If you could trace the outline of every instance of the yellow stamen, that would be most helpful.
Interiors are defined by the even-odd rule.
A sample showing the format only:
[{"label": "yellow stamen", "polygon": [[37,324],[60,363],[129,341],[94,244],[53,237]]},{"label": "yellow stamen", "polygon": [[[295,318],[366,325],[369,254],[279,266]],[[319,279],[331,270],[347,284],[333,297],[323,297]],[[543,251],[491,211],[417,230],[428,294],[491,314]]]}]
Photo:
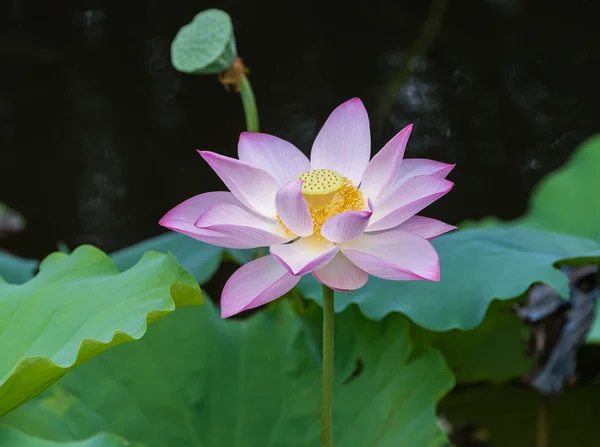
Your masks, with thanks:
[{"label": "yellow stamen", "polygon": [[[365,202],[362,194],[354,185],[351,181],[332,170],[318,169],[303,173],[297,178],[304,181],[302,187],[302,192],[307,204],[314,223],[314,234],[319,235],[321,227],[328,218],[343,212],[364,210]],[[277,220],[287,233],[291,233],[278,216]]]}]

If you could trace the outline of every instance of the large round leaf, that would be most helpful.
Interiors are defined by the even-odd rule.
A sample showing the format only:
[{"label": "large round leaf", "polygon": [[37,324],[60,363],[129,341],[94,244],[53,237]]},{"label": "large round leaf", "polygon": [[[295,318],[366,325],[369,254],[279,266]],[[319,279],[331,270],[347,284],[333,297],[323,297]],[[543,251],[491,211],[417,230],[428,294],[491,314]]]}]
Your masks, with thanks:
[{"label": "large round leaf", "polygon": [[92,246],[81,246],[70,255],[59,253],[50,254],[41,264],[39,275],[23,285],[16,285],[0,282],[0,416],[34,396],[74,367],[112,346],[143,337],[148,324],[171,312],[176,308],[201,303],[202,299],[197,283],[170,255],[149,252],[132,268],[120,274],[108,256]]},{"label": "large round leaf", "polygon": [[[562,168],[548,175],[537,185],[531,198],[528,213],[522,218],[515,221],[516,224],[532,228],[538,228],[592,238],[600,240],[600,134],[589,139],[579,146],[570,159]],[[588,335],[588,341],[592,343],[600,343],[600,317],[597,317],[593,327]]]},{"label": "large round leaf", "polygon": [[466,331],[456,329],[446,332],[430,332],[416,325],[414,333],[417,340],[428,340],[433,346],[441,351],[458,382],[472,382],[487,381],[502,382],[524,374],[532,367],[532,359],[525,354],[525,348],[529,334],[529,329],[521,320],[512,309],[513,303],[495,300],[491,303],[481,324],[472,330]]},{"label": "large round leaf", "polygon": [[231,19],[227,13],[218,9],[210,9],[197,14],[191,22],[180,29],[171,45],[171,58],[173,66],[179,71],[194,74],[216,74],[224,71],[230,67],[237,56],[237,52]]},{"label": "large round leaf", "polygon": [[0,425],[0,445],[8,447],[134,447],[129,442],[115,435],[103,434],[98,434],[85,440],[69,442],[58,442],[50,441],[29,435],[9,427],[4,427]]},{"label": "large round leaf", "polygon": [[[491,217],[475,222],[469,221],[460,226],[464,228],[472,227],[485,228],[490,226],[508,228],[521,227],[551,231],[600,240],[600,134],[587,140],[575,150],[569,161],[560,169],[547,175],[536,187],[531,196],[528,211],[523,217],[510,222],[504,222]],[[600,343],[600,318],[597,317],[593,327],[588,336],[588,342]]]},{"label": "large round leaf", "polygon": [[576,235],[600,240],[600,134],[588,140],[578,147],[568,162],[561,169],[546,176],[536,187],[532,195],[528,213],[516,223],[525,226]]},{"label": "large round leaf", "polygon": [[[98,418],[95,413],[83,406],[80,401],[71,395],[62,387],[58,385],[53,385],[40,395],[0,418],[0,426],[11,427],[37,438],[59,442],[69,442],[88,438],[94,433],[102,430],[96,430]],[[68,413],[71,416],[67,419],[62,416]]]},{"label": "large round leaf", "polygon": [[38,261],[30,259],[25,259],[6,253],[0,252],[0,278],[7,282],[14,284],[21,284],[32,278],[35,270],[38,264]]},{"label": "large round leaf", "polygon": [[588,343],[600,344],[600,318],[598,318],[598,312],[597,310],[597,315],[593,325],[588,334],[587,339]]},{"label": "large round leaf", "polygon": [[197,280],[199,284],[203,284],[209,280],[219,267],[223,250],[219,247],[203,243],[181,234],[173,232],[169,232],[145,240],[133,245],[109,254],[121,272],[128,269],[137,263],[145,252],[151,250],[163,253],[171,253],[184,268]]},{"label": "large round leaf", "polygon": [[[79,437],[85,437],[103,429],[152,447],[224,446],[231,447],[312,447],[319,444],[320,364],[307,347],[301,320],[290,312],[287,303],[283,302],[244,321],[223,321],[211,305],[183,310],[156,324],[142,340],[113,349],[69,374],[48,391],[63,387],[64,391],[40,397],[56,400],[39,413],[37,420],[46,425],[52,419],[60,426],[77,427]],[[453,379],[440,354],[433,349],[414,346],[409,335],[410,323],[402,315],[394,315],[379,323],[370,322],[353,309],[337,317],[337,333],[340,357],[335,376],[334,444],[347,447],[379,446],[441,447],[446,438],[437,426],[435,415],[436,401],[453,386]],[[39,403],[37,399],[7,416],[12,424],[31,427],[35,425],[26,412]],[[45,437],[57,432],[45,427]],[[81,423],[82,415],[87,415],[88,423]]]},{"label": "large round leaf", "polygon": [[242,265],[247,263],[259,257],[264,256],[267,252],[268,248],[264,247],[265,248],[249,249],[223,249],[223,261],[230,261]]},{"label": "large round leaf", "polygon": [[[400,312],[428,330],[443,331],[457,328],[466,330],[474,328],[481,322],[492,299],[507,300],[523,294],[533,282],[544,282],[553,287],[564,297],[568,297],[568,282],[566,276],[552,266],[557,262],[567,260],[580,263],[600,263],[600,245],[597,241],[562,234],[519,228],[491,228],[457,231],[436,239],[433,244],[439,254],[441,267],[441,278],[440,282],[416,281],[387,281],[371,277],[364,288],[338,295],[336,311],[341,311],[354,302],[367,317],[379,321],[391,312]],[[311,276],[306,276],[299,282],[299,288],[304,296],[321,301],[321,286]]]}]

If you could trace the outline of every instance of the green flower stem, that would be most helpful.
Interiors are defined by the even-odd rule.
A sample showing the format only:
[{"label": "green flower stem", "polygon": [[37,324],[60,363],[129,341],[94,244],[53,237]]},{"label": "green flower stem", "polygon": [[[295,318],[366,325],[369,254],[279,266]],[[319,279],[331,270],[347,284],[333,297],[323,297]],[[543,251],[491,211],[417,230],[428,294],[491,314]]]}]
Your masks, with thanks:
[{"label": "green flower stem", "polygon": [[[240,93],[244,110],[246,123],[246,131],[251,132],[259,132],[259,121],[257,108],[255,99],[249,79],[245,74],[242,74],[240,85]],[[256,254],[256,258],[259,258],[265,255],[265,248],[262,247],[257,249]]]},{"label": "green flower stem", "polygon": [[537,436],[537,440],[536,447],[549,447],[549,401],[547,397],[541,395],[539,403],[538,415]]},{"label": "green flower stem", "polygon": [[259,122],[257,109],[254,95],[249,81],[246,75],[244,73],[241,78],[240,89],[240,93],[244,110],[246,122],[246,130],[249,132],[259,132]]},{"label": "green flower stem", "polygon": [[333,390],[334,349],[334,319],[335,315],[334,306],[334,291],[326,286],[323,286],[323,355],[322,378],[321,420],[321,447],[332,447],[332,412]]}]

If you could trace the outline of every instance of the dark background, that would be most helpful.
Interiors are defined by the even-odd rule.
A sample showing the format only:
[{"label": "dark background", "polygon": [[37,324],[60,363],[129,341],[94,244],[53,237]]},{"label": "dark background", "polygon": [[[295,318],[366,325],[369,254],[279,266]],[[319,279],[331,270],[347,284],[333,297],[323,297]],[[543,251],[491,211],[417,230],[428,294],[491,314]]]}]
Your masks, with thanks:
[{"label": "dark background", "polygon": [[560,166],[580,142],[600,129],[598,106],[600,10],[599,2],[580,0],[382,0],[334,2],[319,1],[285,2],[272,0],[207,2],[183,0],[64,1],[0,0],[0,199],[23,213],[28,223],[26,231],[2,241],[6,248],[26,257],[43,257],[62,240],[71,248],[89,242],[108,252],[163,232],[157,222],[168,209],[194,194],[222,188],[218,179],[196,153],[197,147],[235,156],[238,136],[245,124],[239,96],[223,89],[214,76],[191,76],[178,73],[170,65],[170,43],[180,27],[190,21],[197,12],[215,6],[232,15],[239,53],[252,71],[250,77],[257,98],[262,130],[289,140],[308,153],[315,134],[333,108],[353,96],[360,96],[369,111],[375,151],[407,123],[415,124],[407,155],[458,163],[450,178],[457,184],[451,194],[427,210],[427,214],[451,222],[493,215],[510,219],[524,212],[530,190],[545,173]]}]

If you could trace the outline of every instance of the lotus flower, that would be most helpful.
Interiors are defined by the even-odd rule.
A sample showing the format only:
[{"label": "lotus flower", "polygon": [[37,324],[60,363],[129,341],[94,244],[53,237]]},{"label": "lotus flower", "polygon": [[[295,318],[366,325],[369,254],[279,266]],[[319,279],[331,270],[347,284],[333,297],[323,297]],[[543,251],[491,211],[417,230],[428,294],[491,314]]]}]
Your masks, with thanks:
[{"label": "lotus flower", "polygon": [[310,160],[292,144],[274,136],[258,133],[241,133],[238,146],[239,160],[207,151],[198,151],[226,185],[230,192],[209,192],[192,197],[171,210],[159,222],[163,226],[201,241],[222,247],[244,249],[268,246],[270,254],[250,262],[238,269],[225,284],[221,300],[222,319],[262,305],[280,297],[293,288],[303,276],[310,273],[321,283],[337,291],[351,291],[364,286],[370,275],[390,280],[439,280],[440,272],[437,253],[429,240],[455,228],[440,221],[414,215],[451,190],[453,183],[445,179],[454,165],[423,159],[402,159],[412,126],[407,126],[388,142],[370,161],[370,133],[368,115],[361,101],[355,98],[342,104],[332,112],[313,143]]}]

